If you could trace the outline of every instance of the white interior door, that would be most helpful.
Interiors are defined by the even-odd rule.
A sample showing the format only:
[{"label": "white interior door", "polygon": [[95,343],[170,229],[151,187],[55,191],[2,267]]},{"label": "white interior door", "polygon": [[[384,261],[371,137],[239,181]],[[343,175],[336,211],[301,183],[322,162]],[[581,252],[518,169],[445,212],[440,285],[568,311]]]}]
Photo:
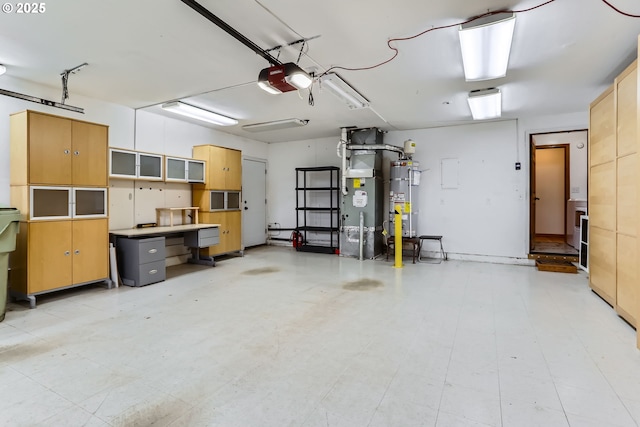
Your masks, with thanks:
[{"label": "white interior door", "polygon": [[243,159],[242,167],[243,225],[243,247],[247,247],[265,244],[267,235],[266,224],[266,161],[262,160]]}]

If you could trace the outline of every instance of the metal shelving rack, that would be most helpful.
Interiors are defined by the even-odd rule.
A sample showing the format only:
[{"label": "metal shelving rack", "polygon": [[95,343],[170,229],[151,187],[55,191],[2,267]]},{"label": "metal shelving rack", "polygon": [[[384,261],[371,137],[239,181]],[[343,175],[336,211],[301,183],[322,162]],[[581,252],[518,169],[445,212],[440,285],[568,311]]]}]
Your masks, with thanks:
[{"label": "metal shelving rack", "polygon": [[[314,167],[296,168],[296,231],[302,235],[302,243],[295,248],[299,251],[323,253],[339,253],[339,220],[340,216],[339,199],[340,168],[333,166],[324,166],[322,167]],[[312,195],[321,200],[327,199],[327,203],[319,206],[310,206],[309,202]],[[313,243],[309,242],[311,237],[319,237],[324,235],[327,240],[317,240]],[[321,221],[321,226],[309,216],[312,215]]]}]

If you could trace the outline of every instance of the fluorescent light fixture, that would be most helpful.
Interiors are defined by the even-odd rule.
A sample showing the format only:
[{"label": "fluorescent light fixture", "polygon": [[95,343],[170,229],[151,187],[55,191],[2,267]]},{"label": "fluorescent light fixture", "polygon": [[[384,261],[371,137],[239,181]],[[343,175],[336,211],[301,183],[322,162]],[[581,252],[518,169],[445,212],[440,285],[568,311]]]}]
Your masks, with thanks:
[{"label": "fluorescent light fixture", "polygon": [[305,120],[294,118],[286,119],[267,122],[244,125],[243,124],[242,129],[251,132],[256,132],[276,130],[299,127],[304,126],[308,124],[309,120]]},{"label": "fluorescent light fixture", "polygon": [[262,89],[272,94],[278,94],[294,90],[305,89],[311,86],[313,79],[310,75],[295,64],[290,62],[284,64],[271,66],[260,71],[258,79],[258,86]]},{"label": "fluorescent light fixture", "polygon": [[6,66],[5,66],[1,64],[0,65],[0,75],[3,75],[6,71]]},{"label": "fluorescent light fixture", "polygon": [[238,120],[215,113],[211,111],[207,110],[177,101],[174,101],[162,104],[162,109],[181,115],[203,121],[222,126],[229,126],[237,124]]},{"label": "fluorescent light fixture", "polygon": [[330,73],[321,77],[320,81],[321,83],[321,87],[327,88],[331,92],[340,99],[347,104],[350,109],[357,109],[368,108],[370,105],[369,101],[336,73]]},{"label": "fluorescent light fixture", "polygon": [[459,33],[465,77],[467,81],[476,81],[494,79],[506,76],[515,23],[515,14],[511,12],[502,12],[482,18],[460,26]]},{"label": "fluorescent light fixture", "polygon": [[499,89],[495,88],[488,89],[477,90],[469,92],[468,101],[471,110],[472,116],[474,120],[482,120],[502,117],[501,116],[501,93]]}]

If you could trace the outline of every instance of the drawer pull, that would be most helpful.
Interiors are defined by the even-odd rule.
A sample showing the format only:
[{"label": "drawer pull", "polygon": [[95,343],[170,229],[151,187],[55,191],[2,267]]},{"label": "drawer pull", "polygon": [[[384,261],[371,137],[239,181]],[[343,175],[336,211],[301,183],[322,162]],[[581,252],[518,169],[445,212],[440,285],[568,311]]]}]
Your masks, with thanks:
[{"label": "drawer pull", "polygon": [[70,251],[65,251],[64,254],[65,256],[69,256],[70,255]]},{"label": "drawer pull", "polygon": [[150,274],[152,275],[157,273],[158,271],[157,269],[153,269],[149,271],[149,275]]},{"label": "drawer pull", "polygon": [[150,249],[148,252],[151,254],[157,253],[157,249],[155,247],[154,249]]}]

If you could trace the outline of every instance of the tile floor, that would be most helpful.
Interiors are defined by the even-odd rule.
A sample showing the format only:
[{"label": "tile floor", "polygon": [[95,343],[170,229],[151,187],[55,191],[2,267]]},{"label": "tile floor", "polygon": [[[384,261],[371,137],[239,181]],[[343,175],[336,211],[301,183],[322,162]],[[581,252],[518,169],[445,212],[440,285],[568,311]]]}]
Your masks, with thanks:
[{"label": "tile floor", "polygon": [[438,265],[406,263],[404,269],[393,269],[390,262],[356,260],[329,255],[298,253],[289,248],[273,247],[248,250],[245,256],[223,260],[214,268],[201,267],[167,281],[142,288],[84,288],[40,298],[35,311],[11,302],[6,320],[0,324],[0,425],[15,426],[404,426],[637,426],[640,421],[640,353],[635,347],[635,332],[588,288],[586,275],[540,272],[531,267],[448,261]]}]

